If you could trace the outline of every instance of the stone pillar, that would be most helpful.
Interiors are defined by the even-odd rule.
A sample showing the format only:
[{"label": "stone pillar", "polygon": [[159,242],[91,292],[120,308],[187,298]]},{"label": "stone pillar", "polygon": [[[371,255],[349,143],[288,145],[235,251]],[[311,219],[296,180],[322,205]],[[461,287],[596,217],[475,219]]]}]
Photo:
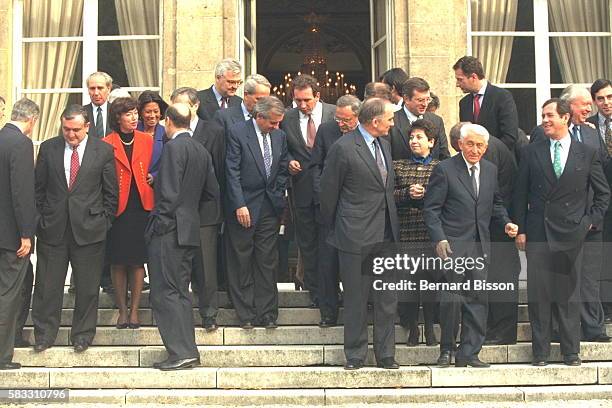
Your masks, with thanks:
[{"label": "stone pillar", "polygon": [[6,101],[6,107],[5,114],[9,117],[12,105],[14,103],[12,93],[13,87],[12,76],[12,66],[13,38],[12,34],[13,28],[13,13],[12,0],[0,0],[0,94]]}]

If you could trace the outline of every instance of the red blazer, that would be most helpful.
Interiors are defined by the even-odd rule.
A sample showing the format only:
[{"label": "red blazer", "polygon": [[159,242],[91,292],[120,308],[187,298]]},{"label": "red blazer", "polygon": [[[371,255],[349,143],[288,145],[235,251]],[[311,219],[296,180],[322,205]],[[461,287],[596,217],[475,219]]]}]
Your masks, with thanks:
[{"label": "red blazer", "polygon": [[146,181],[152,155],[154,142],[152,136],[141,131],[135,130],[132,155],[132,165],[130,166],[119,133],[113,132],[102,139],[113,146],[116,167],[116,171],[119,188],[119,200],[117,212],[117,217],[125,211],[130,191],[132,173],[131,169],[134,169],[134,176],[143,207],[146,211],[152,211],[154,204],[154,193],[152,188]]}]

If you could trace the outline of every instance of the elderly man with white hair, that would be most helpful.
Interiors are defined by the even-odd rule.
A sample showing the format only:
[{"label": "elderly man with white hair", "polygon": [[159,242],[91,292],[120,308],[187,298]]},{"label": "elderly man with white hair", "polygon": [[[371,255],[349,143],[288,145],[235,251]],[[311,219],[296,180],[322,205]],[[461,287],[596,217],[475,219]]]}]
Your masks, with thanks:
[{"label": "elderly man with white hair", "polygon": [[[443,260],[445,265],[456,265],[444,271],[448,286],[442,291],[440,310],[442,335],[438,365],[449,366],[452,358],[457,325],[454,320],[458,318],[460,309],[462,320],[461,342],[455,357],[455,366],[489,367],[487,363],[481,361],[478,356],[485,340],[487,317],[487,291],[478,289],[478,285],[487,279],[487,268],[491,250],[489,226],[493,218],[505,225],[505,233],[512,238],[517,234],[518,227],[510,221],[499,191],[496,166],[482,158],[488,146],[489,134],[484,127],[474,124],[467,124],[462,127],[459,142],[461,153],[438,164],[430,177],[424,200],[424,220],[437,254]],[[464,263],[465,268],[459,268],[459,260],[474,260]]]},{"label": "elderly man with white hair", "polygon": [[228,58],[220,61],[215,67],[215,82],[210,88],[198,91],[197,95],[200,103],[197,113],[202,120],[211,120],[217,110],[224,109],[235,106],[240,106],[242,99],[236,93],[239,87],[243,83],[242,78],[242,65],[236,60]]}]

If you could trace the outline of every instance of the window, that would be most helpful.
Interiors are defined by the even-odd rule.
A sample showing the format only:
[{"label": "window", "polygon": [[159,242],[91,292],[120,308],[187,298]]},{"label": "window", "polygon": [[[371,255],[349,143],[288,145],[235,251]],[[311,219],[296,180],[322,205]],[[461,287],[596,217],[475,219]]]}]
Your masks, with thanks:
[{"label": "window", "polygon": [[256,0],[240,0],[238,3],[239,26],[237,44],[238,49],[237,51],[238,59],[242,62],[244,69],[245,77],[249,75],[257,73],[256,50]]},{"label": "window", "polygon": [[370,23],[371,49],[372,80],[375,81],[386,71],[394,66],[394,59],[393,42],[392,38],[394,33],[392,12],[393,8],[393,0],[370,0],[370,13],[371,23]]},{"label": "window", "polygon": [[612,71],[612,49],[610,28],[611,24],[610,0],[471,0],[468,12],[470,23],[468,27],[468,53],[479,58],[490,81],[510,91],[515,99],[519,113],[519,126],[528,133],[540,122],[539,115],[543,103],[552,96],[558,96],[563,88],[570,84],[581,84],[588,88],[596,78],[610,78]]},{"label": "window", "polygon": [[113,77],[114,83],[129,91],[139,92],[148,89],[159,91],[161,83],[161,0],[117,0],[113,2],[105,0],[16,0],[14,10],[14,99],[25,96],[37,102],[41,108],[41,116],[33,134],[34,140],[42,141],[58,134],[60,112],[70,103],[85,104],[90,102],[84,82],[88,75],[96,71],[105,71]]}]

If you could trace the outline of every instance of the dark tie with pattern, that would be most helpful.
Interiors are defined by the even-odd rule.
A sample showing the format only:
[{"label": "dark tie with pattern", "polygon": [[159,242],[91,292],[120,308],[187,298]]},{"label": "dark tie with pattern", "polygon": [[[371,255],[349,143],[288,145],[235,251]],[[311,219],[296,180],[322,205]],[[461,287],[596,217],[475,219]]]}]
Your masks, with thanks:
[{"label": "dark tie with pattern", "polygon": [[386,185],[387,179],[387,175],[388,173],[384,163],[383,158],[378,140],[375,140],[372,142],[374,147],[375,153],[375,157],[376,163],[378,168],[384,185]]},{"label": "dark tie with pattern", "polygon": [[478,190],[478,186],[476,178],[476,173],[477,167],[474,165],[473,164],[470,168],[471,181],[474,192],[476,197],[478,197],[479,192]]},{"label": "dark tie with pattern", "polygon": [[477,123],[479,118],[480,110],[481,106],[480,105],[480,99],[481,95],[479,94],[475,94],[473,100],[473,119],[474,123]]},{"label": "dark tie with pattern", "polygon": [[220,109],[226,109],[228,104],[227,99],[228,98],[222,97],[221,100]]},{"label": "dark tie with pattern", "polygon": [[101,107],[98,107],[97,112],[95,128],[97,138],[102,138],[105,136],[103,118],[102,111]]},{"label": "dark tie with pattern", "polygon": [[316,129],[314,121],[312,117],[312,115],[308,115],[307,132],[307,146],[311,149],[314,145],[315,140],[316,136]]},{"label": "dark tie with pattern", "polygon": [[612,128],[610,127],[611,123],[610,124],[611,120],[610,118],[606,118],[604,121],[604,125],[605,133],[604,132],[605,137],[605,141],[606,145],[609,155],[612,155]]},{"label": "dark tie with pattern", "polygon": [[268,137],[269,136],[267,133],[263,134],[262,133],[263,143],[263,155],[266,177],[268,178],[270,177],[271,169],[272,159],[269,142]]},{"label": "dark tie with pattern", "polygon": [[72,150],[70,165],[70,174],[68,188],[70,190],[72,189],[80,168],[79,156],[78,151],[78,145],[76,146],[71,146]]},{"label": "dark tie with pattern", "polygon": [[581,142],[580,134],[578,126],[574,125],[572,129],[571,137],[574,141],[579,142]]}]

